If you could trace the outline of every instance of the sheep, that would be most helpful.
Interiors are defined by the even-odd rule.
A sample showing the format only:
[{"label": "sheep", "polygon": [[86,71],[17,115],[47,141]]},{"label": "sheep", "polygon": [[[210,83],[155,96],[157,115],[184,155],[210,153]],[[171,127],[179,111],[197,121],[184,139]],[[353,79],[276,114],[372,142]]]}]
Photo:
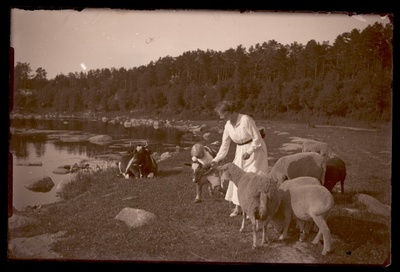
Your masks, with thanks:
[{"label": "sheep", "polygon": [[322,155],[326,158],[330,158],[336,156],[331,147],[331,146],[324,142],[312,140],[305,140],[302,145],[302,152],[314,152],[318,153]]},{"label": "sheep", "polygon": [[[285,181],[280,185],[278,189],[278,194],[280,200],[285,192],[290,188],[301,186],[310,185],[321,185],[319,180],[313,177],[299,177],[291,179]],[[301,229],[300,230],[300,236],[299,240],[304,242],[305,238],[305,234],[307,233],[308,234],[312,224],[309,224],[305,225],[306,222],[303,221],[297,218],[296,227]],[[283,233],[279,239],[282,240],[284,236]]]},{"label": "sheep", "polygon": [[[286,238],[289,224],[293,216],[298,219],[305,221],[313,221],[318,227],[318,232],[312,241],[312,244],[318,244],[322,235],[323,241],[323,246],[322,255],[325,255],[331,251],[331,234],[326,221],[334,204],[334,200],[332,194],[324,186],[318,185],[306,185],[302,186],[296,186],[288,189],[284,192],[280,201],[279,207],[273,219],[275,225],[277,220],[281,222],[281,215],[283,212],[285,225],[283,233],[279,239],[282,240]],[[304,231],[304,226],[300,225],[301,231]]]},{"label": "sheep", "polygon": [[224,193],[224,189],[220,179],[219,175],[215,169],[211,169],[205,166],[211,165],[212,160],[216,153],[216,151],[211,147],[207,145],[201,143],[197,143],[192,146],[191,152],[192,162],[183,164],[187,166],[191,166],[192,170],[192,180],[196,185],[196,195],[194,203],[200,203],[202,200],[202,188],[206,185],[211,197],[215,189],[215,188],[219,188],[220,193]]},{"label": "sheep", "polygon": [[261,246],[269,241],[266,235],[266,229],[268,222],[276,212],[278,205],[278,191],[276,182],[274,182],[266,175],[261,175],[251,172],[246,172],[233,163],[228,163],[222,166],[217,166],[217,168],[221,173],[221,180],[230,180],[235,183],[238,189],[237,190],[239,202],[243,212],[242,222],[240,232],[244,232],[244,226],[247,215],[251,221],[253,238],[252,248],[255,249],[257,246],[256,223],[258,222],[262,223],[262,237]]},{"label": "sheep", "polygon": [[197,160],[198,161],[192,161],[192,163],[185,163],[185,165],[191,166],[193,171],[192,176],[192,180],[196,185],[196,195],[194,203],[198,203],[202,202],[202,196],[203,186],[207,186],[210,196],[212,196],[216,188],[218,188],[218,192],[225,193],[225,190],[222,185],[219,175],[216,170],[211,168],[205,167],[201,162]]},{"label": "sheep", "polygon": [[324,183],[325,171],[325,159],[323,155],[313,152],[303,152],[284,156],[278,159],[272,168],[269,174],[272,179],[278,182],[279,187],[285,180],[303,176],[309,176],[317,178],[322,185]]},{"label": "sheep", "polygon": [[341,187],[341,192],[344,193],[344,181],[346,177],[346,167],[345,162],[341,159],[337,157],[335,158],[331,158],[326,161],[326,171],[324,180],[325,180],[323,185],[331,192],[336,183],[340,181]]}]

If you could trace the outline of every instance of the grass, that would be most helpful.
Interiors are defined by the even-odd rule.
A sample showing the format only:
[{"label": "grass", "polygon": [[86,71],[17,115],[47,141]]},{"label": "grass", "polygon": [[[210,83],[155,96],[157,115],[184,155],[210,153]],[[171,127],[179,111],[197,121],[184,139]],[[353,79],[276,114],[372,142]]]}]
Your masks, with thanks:
[{"label": "grass", "polygon": [[[190,168],[184,165],[190,158],[190,150],[186,149],[169,159],[159,163],[160,172],[155,178],[142,180],[116,178],[117,170],[113,168],[92,174],[79,174],[76,181],[69,186],[64,200],[44,206],[40,209],[17,212],[37,219],[40,223],[29,227],[10,230],[9,237],[29,237],[47,233],[56,233],[62,230],[68,233],[53,245],[53,251],[63,256],[63,260],[94,260],[142,262],[215,263],[227,264],[238,263],[265,263],[302,262],[303,258],[312,258],[312,262],[320,264],[383,265],[390,254],[391,246],[390,222],[384,218],[367,212],[353,203],[352,198],[356,193],[366,193],[391,206],[391,131],[387,127],[376,131],[357,131],[330,127],[318,128],[311,128],[306,125],[257,121],[258,124],[264,126],[267,132],[266,141],[272,166],[278,158],[286,154],[280,148],[291,141],[290,137],[311,138],[331,143],[335,151],[346,163],[348,173],[345,183],[345,194],[334,192],[335,206],[328,221],[333,237],[332,252],[325,257],[321,256],[321,246],[313,246],[309,243],[301,244],[301,248],[305,248],[303,253],[298,253],[297,231],[293,230],[289,233],[291,238],[283,242],[277,240],[279,234],[272,229],[267,230],[272,244],[255,250],[251,250],[251,235],[249,222],[244,233],[239,233],[241,217],[230,218],[229,214],[233,206],[223,199],[223,195],[217,193],[211,197],[204,191],[204,201],[194,205],[195,188],[191,180]],[[143,209],[155,214],[158,218],[152,224],[134,229],[130,228],[124,223],[113,218],[125,207]],[[342,208],[360,208],[360,212],[351,215]],[[214,133],[208,141],[220,140],[220,135]],[[232,161],[234,148],[232,146],[226,161]],[[279,131],[289,133],[279,135]]]}]

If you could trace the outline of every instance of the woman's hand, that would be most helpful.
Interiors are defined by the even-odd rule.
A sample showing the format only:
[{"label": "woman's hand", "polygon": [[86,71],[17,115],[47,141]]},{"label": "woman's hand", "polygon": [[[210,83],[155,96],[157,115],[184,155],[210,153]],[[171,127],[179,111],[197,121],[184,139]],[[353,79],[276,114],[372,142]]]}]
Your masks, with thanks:
[{"label": "woman's hand", "polygon": [[216,164],[217,166],[217,162],[213,161],[210,162],[212,163],[208,163],[204,164],[204,168],[207,169],[209,169],[215,166]]},{"label": "woman's hand", "polygon": [[249,155],[246,151],[242,156],[242,159],[245,160],[249,159],[250,157],[250,153]]}]

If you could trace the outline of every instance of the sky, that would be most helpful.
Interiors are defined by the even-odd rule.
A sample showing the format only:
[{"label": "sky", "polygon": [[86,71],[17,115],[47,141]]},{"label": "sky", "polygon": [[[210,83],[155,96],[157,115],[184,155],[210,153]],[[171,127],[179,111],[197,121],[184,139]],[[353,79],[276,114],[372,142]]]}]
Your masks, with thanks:
[{"label": "sky", "polygon": [[11,31],[10,42],[15,51],[14,62],[29,63],[33,75],[37,68],[43,68],[47,73],[47,79],[52,79],[57,75],[106,68],[124,68],[129,69],[150,63],[166,56],[177,57],[188,51],[205,50],[224,51],[241,45],[247,49],[252,46],[273,40],[284,45],[289,45],[295,42],[305,45],[311,40],[321,43],[328,42],[332,45],[338,35],[357,29],[361,31],[366,27],[377,22],[384,24],[390,23],[388,17],[375,14],[361,14],[350,16],[344,13],[322,13],[257,11],[242,13],[238,11],[210,10],[128,10],[99,8],[101,9],[85,9],[81,11],[69,10],[25,10],[13,8],[11,12]]}]

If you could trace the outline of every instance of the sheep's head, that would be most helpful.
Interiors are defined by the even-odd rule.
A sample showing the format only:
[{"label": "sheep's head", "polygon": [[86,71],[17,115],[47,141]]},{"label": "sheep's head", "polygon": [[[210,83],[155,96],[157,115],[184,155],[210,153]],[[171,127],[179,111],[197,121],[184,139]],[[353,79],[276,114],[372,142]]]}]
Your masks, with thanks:
[{"label": "sheep's head", "polygon": [[277,211],[280,203],[280,199],[277,184],[273,182],[272,182],[268,185],[267,198],[267,203],[268,213],[269,215],[273,215],[276,214]]},{"label": "sheep's head", "polygon": [[262,191],[261,190],[259,195],[260,199],[260,205],[256,212],[256,219],[265,220],[266,220],[268,216],[272,216],[276,213],[279,203],[278,192],[277,187],[275,183],[268,183],[268,185]]},{"label": "sheep's head", "polygon": [[226,181],[228,181],[232,179],[231,176],[231,174],[229,170],[229,167],[231,163],[227,163],[227,164],[221,166],[217,166],[217,170],[218,170],[220,174],[221,182]]},{"label": "sheep's head", "polygon": [[259,196],[260,198],[260,206],[258,207],[254,210],[255,218],[259,220],[266,220],[267,218],[267,199],[268,197],[266,192],[265,191],[261,191]]},{"label": "sheep's head", "polygon": [[201,179],[202,175],[202,170],[201,172],[202,166],[198,161],[196,162],[192,162],[192,167],[193,173],[192,180],[195,184],[196,183]]}]

